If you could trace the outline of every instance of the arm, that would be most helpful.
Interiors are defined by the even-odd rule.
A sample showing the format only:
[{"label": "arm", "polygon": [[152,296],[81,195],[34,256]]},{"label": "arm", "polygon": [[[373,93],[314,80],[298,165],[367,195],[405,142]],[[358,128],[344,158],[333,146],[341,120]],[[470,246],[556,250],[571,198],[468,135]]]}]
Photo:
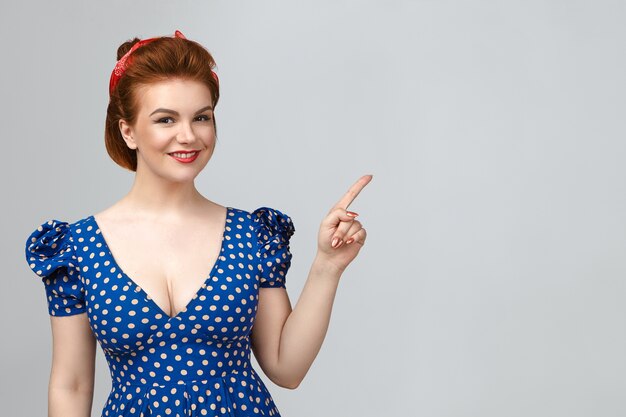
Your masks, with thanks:
[{"label": "arm", "polygon": [[285,388],[295,389],[304,378],[320,349],[328,329],[333,304],[341,272],[329,265],[318,256],[314,260],[304,287],[296,306],[292,311],[289,299],[285,289],[264,288],[260,290],[258,311],[251,339],[255,356],[265,374],[276,384]]},{"label": "arm", "polygon": [[95,368],[96,340],[90,328],[86,312],[64,317],[50,316],[53,342],[52,366],[49,383],[48,394],[48,417],[90,417],[93,399]]},{"label": "arm", "polygon": [[[355,220],[356,213],[346,211],[347,207],[360,191],[372,178],[364,175],[331,210],[321,224],[318,239],[318,252],[310,269],[308,277],[296,306],[292,311],[286,290],[282,288],[261,288],[256,319],[251,337],[252,349],[263,371],[273,382],[282,387],[294,389],[298,387],[312,364],[320,349],[328,329],[333,304],[340,278],[348,265],[358,254],[366,239],[366,232],[359,221]],[[334,246],[331,243],[336,237],[340,239],[339,244]]]},{"label": "arm", "polygon": [[52,366],[48,390],[48,417],[88,417],[91,411],[95,364],[95,337],[91,330],[86,312],[85,293],[80,273],[80,266],[74,252],[74,243],[71,231],[71,225],[67,222],[55,219],[50,219],[39,226],[29,235],[25,243],[25,257],[30,269],[36,273],[45,287],[52,334]]}]

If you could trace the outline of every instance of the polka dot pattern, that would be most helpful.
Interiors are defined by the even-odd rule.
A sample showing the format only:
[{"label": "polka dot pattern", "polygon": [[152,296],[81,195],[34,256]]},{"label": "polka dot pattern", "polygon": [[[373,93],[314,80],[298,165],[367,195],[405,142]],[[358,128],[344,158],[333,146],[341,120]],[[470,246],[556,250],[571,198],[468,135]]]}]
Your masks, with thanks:
[{"label": "polka dot pattern", "polygon": [[112,380],[112,388],[102,410],[102,416],[231,416],[281,416],[267,388],[251,365],[250,335],[256,315],[260,287],[285,288],[286,277],[292,258],[288,243],[295,230],[291,218],[275,209],[262,206],[252,212],[227,206],[227,218],[222,238],[220,255],[204,283],[182,311],[172,317],[166,314],[143,289],[124,273],[114,259],[93,215],[71,224],[54,219],[41,224],[27,239],[25,253],[30,268],[41,278],[46,290],[49,315],[65,316],[86,313],[92,330],[106,358]]}]

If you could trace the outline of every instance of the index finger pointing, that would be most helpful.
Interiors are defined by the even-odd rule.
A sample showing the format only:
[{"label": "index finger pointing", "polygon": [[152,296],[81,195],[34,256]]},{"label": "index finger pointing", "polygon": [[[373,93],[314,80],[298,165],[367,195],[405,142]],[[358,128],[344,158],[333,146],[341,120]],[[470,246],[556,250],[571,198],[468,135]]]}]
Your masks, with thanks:
[{"label": "index finger pointing", "polygon": [[370,182],[374,175],[364,175],[354,184],[350,188],[346,194],[335,204],[334,208],[340,208],[347,209],[348,207],[358,195],[363,188]]}]

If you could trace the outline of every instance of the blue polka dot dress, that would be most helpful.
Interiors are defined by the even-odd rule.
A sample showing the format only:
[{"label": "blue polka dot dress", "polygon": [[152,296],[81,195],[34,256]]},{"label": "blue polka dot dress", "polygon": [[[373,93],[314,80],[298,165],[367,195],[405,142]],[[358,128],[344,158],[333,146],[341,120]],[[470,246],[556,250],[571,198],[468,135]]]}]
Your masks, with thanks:
[{"label": "blue polka dot dress", "polygon": [[45,287],[49,316],[65,316],[86,313],[92,330],[106,358],[112,380],[112,388],[102,410],[102,416],[161,416],[165,417],[212,416],[246,417],[255,416],[281,416],[266,386],[252,367],[250,337],[256,314],[260,287],[284,287],[292,256],[289,247],[289,240],[295,229],[290,217],[276,209],[261,207],[251,212],[227,206],[227,215],[223,233],[220,254],[206,280],[183,310],[172,318],[165,313],[146,292],[128,277],[116,263],[92,215],[70,224],[59,220],[50,220],[40,225],[27,239],[25,253],[29,266],[41,279]]}]

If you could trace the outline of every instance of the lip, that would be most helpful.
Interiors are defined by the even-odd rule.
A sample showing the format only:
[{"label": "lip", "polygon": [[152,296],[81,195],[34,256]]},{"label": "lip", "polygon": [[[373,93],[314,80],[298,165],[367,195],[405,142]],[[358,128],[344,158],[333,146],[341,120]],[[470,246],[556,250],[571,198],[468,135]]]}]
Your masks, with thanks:
[{"label": "lip", "polygon": [[[174,159],[182,163],[190,163],[194,161],[198,156],[200,151],[191,150],[189,151],[177,151],[167,154],[170,156]],[[194,152],[196,153],[192,156],[188,158],[180,158],[173,155],[173,153],[192,153],[190,152]]]},{"label": "lip", "polygon": [[169,154],[176,153],[187,153],[194,152],[198,152],[201,150],[197,150],[194,149],[190,150],[176,150],[169,153]]}]

